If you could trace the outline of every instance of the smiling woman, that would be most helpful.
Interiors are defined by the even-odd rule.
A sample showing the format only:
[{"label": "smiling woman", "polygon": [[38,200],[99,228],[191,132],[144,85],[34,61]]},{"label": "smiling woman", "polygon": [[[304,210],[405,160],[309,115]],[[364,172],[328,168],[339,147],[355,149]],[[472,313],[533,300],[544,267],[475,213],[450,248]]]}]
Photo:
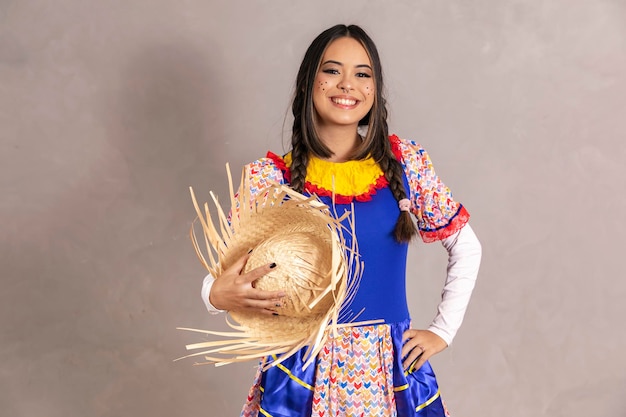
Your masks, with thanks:
[{"label": "smiling woman", "polygon": [[[263,189],[271,183],[285,184],[304,194],[316,195],[340,217],[350,210],[363,269],[358,290],[341,308],[338,331],[328,335],[312,366],[305,367],[306,348],[287,358],[267,357],[262,361],[242,413],[244,417],[375,416],[447,416],[448,412],[441,399],[438,384],[428,359],[448,347],[460,326],[473,289],[481,257],[481,247],[468,223],[469,215],[435,173],[427,152],[416,143],[388,134],[386,105],[384,97],[381,65],[375,45],[359,26],[337,25],[321,33],[308,48],[298,73],[292,108],[294,119],[290,152],[282,156],[271,153],[245,167],[251,199],[261,202],[267,197]],[[281,309],[292,301],[283,292],[262,290],[253,285],[258,278],[284,267],[278,259],[248,271],[245,266],[249,254],[216,277],[206,276],[202,291],[203,300],[211,312],[233,310],[272,317],[281,314]],[[418,232],[425,242],[440,241],[449,254],[448,275],[435,319],[427,329],[412,329],[406,298],[406,264],[408,243]],[[366,128],[362,137],[359,133],[359,126]]]},{"label": "smiling woman", "polygon": [[[333,137],[333,134],[326,134],[327,129],[331,131],[343,126],[350,132],[356,132],[356,128],[361,120],[370,112],[375,98],[373,94],[375,87],[370,59],[367,53],[361,44],[353,38],[344,37],[338,39],[331,44],[323,55],[322,61],[315,80],[315,88],[313,92],[313,101],[317,117],[317,126],[319,137]],[[331,160],[340,161],[335,155]],[[354,147],[358,143],[355,136]]]}]

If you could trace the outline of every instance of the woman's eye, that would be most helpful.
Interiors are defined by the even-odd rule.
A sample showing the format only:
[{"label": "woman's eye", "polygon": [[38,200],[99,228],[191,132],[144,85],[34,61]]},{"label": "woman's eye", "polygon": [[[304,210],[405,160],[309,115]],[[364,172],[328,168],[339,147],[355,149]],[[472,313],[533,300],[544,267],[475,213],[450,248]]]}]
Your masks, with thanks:
[{"label": "woman's eye", "polygon": [[360,78],[371,78],[371,75],[366,73],[357,73],[356,76]]},{"label": "woman's eye", "polygon": [[331,69],[324,69],[323,72],[329,74],[339,74],[339,71],[335,69],[329,68]]}]

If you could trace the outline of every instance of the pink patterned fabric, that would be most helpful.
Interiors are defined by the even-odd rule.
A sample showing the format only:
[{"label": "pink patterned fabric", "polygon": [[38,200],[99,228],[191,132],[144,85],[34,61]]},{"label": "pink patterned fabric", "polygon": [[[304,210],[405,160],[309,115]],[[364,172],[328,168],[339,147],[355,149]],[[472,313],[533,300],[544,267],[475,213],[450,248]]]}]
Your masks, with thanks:
[{"label": "pink patterned fabric", "polygon": [[240,417],[258,417],[259,415],[261,391],[262,365],[259,365],[257,369],[253,384],[249,391],[247,398],[242,410]]},{"label": "pink patterned fabric", "polygon": [[397,417],[393,383],[393,346],[391,338],[390,327],[385,324],[375,326],[351,327],[339,329],[337,338],[330,339],[318,356],[316,381],[312,412],[312,417],[339,416],[360,416]]},{"label": "pink patterned fabric", "polygon": [[[256,202],[262,205],[267,195],[265,194],[261,195],[262,192],[273,183],[285,184],[285,179],[282,172],[274,163],[271,158],[261,158],[245,166],[243,174],[245,177],[246,175],[249,182],[250,192],[252,200],[251,203]],[[237,198],[241,190],[238,190],[234,197],[237,204],[234,209],[236,214],[239,208]],[[229,222],[233,212],[231,211],[228,216]]]},{"label": "pink patterned fabric", "polygon": [[250,190],[252,195],[257,195],[265,188],[269,186],[272,182],[284,184],[285,182],[282,172],[278,169],[274,163],[274,161],[269,158],[262,158],[246,166],[250,180]]},{"label": "pink patterned fabric", "polygon": [[435,172],[430,158],[426,151],[416,142],[402,139],[393,134],[390,138],[393,152],[404,168],[411,192],[410,199],[412,204],[411,211],[418,219],[417,224],[423,241],[430,242],[445,239],[460,230],[469,221],[469,214],[462,205],[453,199],[451,191],[441,180]]},{"label": "pink patterned fabric", "polygon": [[[375,326],[349,327],[339,328],[337,338],[329,338],[318,356],[315,387],[311,416],[316,417],[341,416],[396,417],[393,381],[393,347],[389,325],[377,325]],[[261,386],[261,367],[259,367],[240,417],[256,417],[267,414],[260,410]]]}]

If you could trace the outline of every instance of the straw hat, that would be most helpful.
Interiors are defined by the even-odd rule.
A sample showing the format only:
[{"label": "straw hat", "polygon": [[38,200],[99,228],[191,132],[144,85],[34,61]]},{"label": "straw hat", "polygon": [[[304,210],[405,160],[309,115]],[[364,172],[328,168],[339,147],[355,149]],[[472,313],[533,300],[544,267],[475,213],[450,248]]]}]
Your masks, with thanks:
[{"label": "straw hat", "polygon": [[[347,213],[339,218],[332,217],[329,207],[315,197],[307,197],[284,185],[274,184],[257,194],[255,201],[250,193],[249,173],[244,171],[239,193],[234,196],[231,176],[228,170],[232,218],[228,219],[214,194],[210,193],[215,205],[218,219],[217,226],[213,223],[207,202],[202,212],[191,189],[192,198],[202,229],[206,246],[206,257],[201,249],[192,224],[191,238],[199,258],[212,275],[217,278],[234,263],[252,250],[243,272],[273,262],[277,264],[276,268],[253,283],[256,288],[267,290],[282,290],[286,293],[276,316],[254,314],[247,311],[229,311],[234,322],[226,319],[233,332],[221,332],[184,328],[186,330],[224,337],[225,339],[188,345],[187,350],[206,349],[184,357],[203,356],[207,362],[219,365],[277,355],[278,359],[265,366],[276,365],[306,346],[305,367],[313,361],[331,331],[336,330],[341,306],[352,298],[358,285],[361,267],[358,257],[356,239],[352,229],[348,230],[340,223],[347,218],[352,225],[351,213]],[[343,234],[351,235],[349,248]]]}]

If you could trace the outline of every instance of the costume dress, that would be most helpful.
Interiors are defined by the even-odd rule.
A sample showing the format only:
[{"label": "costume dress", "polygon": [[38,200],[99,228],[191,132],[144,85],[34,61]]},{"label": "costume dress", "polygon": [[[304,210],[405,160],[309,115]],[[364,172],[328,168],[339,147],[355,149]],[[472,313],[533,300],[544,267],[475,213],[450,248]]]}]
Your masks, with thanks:
[{"label": "costume dress", "polygon": [[[337,337],[330,336],[312,365],[303,371],[302,351],[266,371],[259,368],[241,415],[245,417],[374,416],[397,417],[420,416],[436,417],[448,415],[441,400],[436,378],[428,361],[420,369],[403,370],[401,354],[403,332],[411,327],[406,297],[405,275],[408,244],[395,242],[393,230],[399,214],[398,205],[381,170],[372,159],[334,163],[312,157],[307,168],[305,193],[315,194],[332,208],[332,187],[335,191],[334,208],[339,216],[346,210],[354,210],[354,225],[360,254],[364,267],[357,293],[348,305],[342,306],[339,323],[357,323],[339,328]],[[423,240],[429,242],[444,239],[459,231],[468,221],[469,215],[463,206],[453,200],[450,191],[437,177],[427,154],[418,144],[391,136],[390,141],[395,155],[404,168],[404,184],[411,203],[411,210],[418,220],[418,227]],[[252,195],[257,194],[271,182],[289,183],[291,155],[279,156],[269,152],[266,157],[248,165]],[[381,324],[357,325],[367,320],[384,320]],[[276,359],[269,357],[264,362]]]}]

